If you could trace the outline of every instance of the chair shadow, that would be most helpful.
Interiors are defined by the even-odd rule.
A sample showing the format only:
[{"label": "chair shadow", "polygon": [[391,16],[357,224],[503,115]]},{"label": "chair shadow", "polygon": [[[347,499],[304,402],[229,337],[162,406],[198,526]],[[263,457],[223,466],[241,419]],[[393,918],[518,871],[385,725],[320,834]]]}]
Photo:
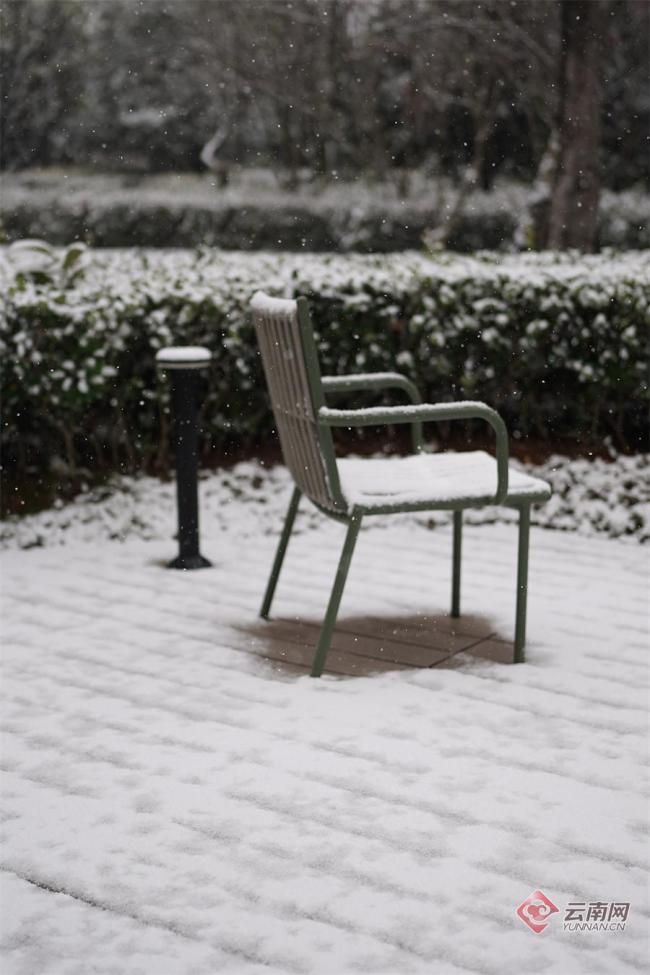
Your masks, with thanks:
[{"label": "chair shadow", "polygon": [[[468,615],[457,618],[440,615],[412,615],[400,617],[342,616],[338,620],[326,662],[325,673],[348,677],[363,677],[385,672],[438,667],[461,668],[477,660],[508,664],[513,662],[513,641],[499,633],[490,619],[484,616]],[[296,617],[256,621],[236,628],[241,641],[239,648],[256,654],[270,662],[275,670],[280,667],[287,673],[304,673],[310,671],[322,621],[310,618]]]}]

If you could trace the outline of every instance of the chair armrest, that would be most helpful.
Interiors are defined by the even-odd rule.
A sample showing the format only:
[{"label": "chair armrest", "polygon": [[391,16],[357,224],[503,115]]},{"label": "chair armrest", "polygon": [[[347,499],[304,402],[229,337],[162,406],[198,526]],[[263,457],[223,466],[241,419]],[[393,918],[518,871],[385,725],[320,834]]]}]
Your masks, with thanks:
[{"label": "chair armrest", "polygon": [[[355,374],[339,376],[322,376],[322,383],[325,394],[362,391],[375,391],[387,389],[400,389],[405,392],[413,404],[421,404],[422,400],[420,393],[414,383],[405,376],[394,372],[379,372],[375,373]],[[415,419],[412,423],[412,439],[414,452],[420,452],[423,448],[423,438],[421,421]]]},{"label": "chair armrest", "polygon": [[503,503],[507,497],[508,487],[508,434],[503,420],[495,410],[481,402],[466,401],[461,403],[443,404],[417,404],[399,407],[381,407],[356,410],[340,410],[324,407],[319,410],[318,419],[321,424],[330,427],[346,427],[465,419],[482,419],[492,427],[496,436],[496,452],[498,481],[494,503]]},{"label": "chair armrest", "polygon": [[421,396],[415,384],[404,375],[393,372],[378,372],[376,373],[366,373],[337,376],[322,376],[322,383],[325,392],[339,392],[363,390],[377,390],[393,388],[403,389],[408,395],[412,403],[422,403]]}]

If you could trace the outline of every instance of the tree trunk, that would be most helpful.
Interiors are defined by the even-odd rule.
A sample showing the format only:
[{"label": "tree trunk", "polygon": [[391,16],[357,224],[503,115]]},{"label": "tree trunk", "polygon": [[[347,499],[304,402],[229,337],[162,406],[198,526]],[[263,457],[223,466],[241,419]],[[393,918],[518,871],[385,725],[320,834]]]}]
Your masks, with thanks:
[{"label": "tree trunk", "polygon": [[560,94],[558,120],[559,150],[549,210],[547,247],[554,249],[576,248],[590,252],[595,248],[600,188],[601,101],[602,97],[601,50],[608,5],[607,0],[563,0],[561,10]]},{"label": "tree trunk", "polygon": [[476,190],[480,183],[480,176],[484,163],[488,140],[493,130],[497,106],[494,96],[495,85],[491,82],[486,85],[481,103],[474,112],[474,128],[473,151],[471,163],[464,170],[455,197],[448,207],[439,225],[425,235],[425,243],[434,250],[447,247],[462,218],[468,197]]}]

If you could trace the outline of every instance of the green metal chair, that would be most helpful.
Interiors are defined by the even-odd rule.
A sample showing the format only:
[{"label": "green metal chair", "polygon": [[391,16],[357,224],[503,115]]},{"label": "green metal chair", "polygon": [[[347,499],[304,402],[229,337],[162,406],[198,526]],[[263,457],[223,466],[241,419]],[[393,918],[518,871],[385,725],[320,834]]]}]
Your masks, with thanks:
[{"label": "green metal chair", "polygon": [[[325,515],[347,525],[347,532],[313,662],[311,676],[319,677],[323,670],[355,544],[364,517],[369,515],[445,509],[453,511],[453,544],[451,616],[460,616],[462,510],[500,503],[519,509],[518,557],[514,662],[524,661],[530,510],[531,503],[548,500],[552,491],[547,483],[508,467],[508,434],[500,415],[483,403],[466,401],[453,404],[423,404],[414,383],[394,372],[336,377],[321,377],[307,299],[283,300],[257,292],[250,304],[282,452],[295,484],[260,613],[267,620],[302,493]],[[404,458],[368,459],[338,459],[335,454],[331,428],[407,423],[412,427],[413,455]],[[479,418],[490,424],[496,436],[496,460],[484,451],[456,453],[427,453],[423,452],[422,422]],[[364,390],[382,390],[396,388],[408,394],[411,405],[348,410],[327,407],[325,395]]]}]

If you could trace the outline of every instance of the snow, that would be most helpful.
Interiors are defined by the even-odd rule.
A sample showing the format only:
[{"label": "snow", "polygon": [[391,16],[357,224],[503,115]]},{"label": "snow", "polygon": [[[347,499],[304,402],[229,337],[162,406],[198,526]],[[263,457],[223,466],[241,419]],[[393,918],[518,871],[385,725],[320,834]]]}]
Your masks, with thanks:
[{"label": "snow", "polygon": [[171,346],[158,351],[156,355],[156,360],[158,364],[172,369],[174,365],[181,364],[184,368],[193,365],[200,367],[208,364],[211,358],[211,353],[209,349],[199,346]]},{"label": "snow", "polygon": [[[386,423],[393,418],[397,421],[401,417],[424,420],[435,419],[437,414],[446,414],[457,412],[459,419],[463,416],[471,418],[476,414],[480,416],[489,411],[494,416],[494,412],[485,402],[468,400],[454,402],[426,403],[413,403],[396,407],[368,407],[361,411],[336,409],[327,407],[321,407],[318,416],[325,421],[338,421],[335,425],[345,425],[346,417],[350,417],[350,425],[353,425],[355,416],[361,419],[367,417],[371,420],[376,417],[380,423]],[[441,415],[441,419],[450,418]]]},{"label": "snow", "polygon": [[359,373],[337,376],[322,376],[323,384],[326,385],[334,383],[339,384],[343,387],[345,383],[349,381],[354,384],[361,385],[366,382],[370,383],[383,382],[389,383],[395,380],[401,381],[407,378],[403,374],[387,371],[385,372]]},{"label": "snow", "polygon": [[276,315],[280,314],[289,315],[295,315],[297,310],[297,305],[296,300],[275,298],[261,291],[257,291],[251,299],[250,306],[252,310],[271,315]]},{"label": "snow", "polygon": [[[509,667],[462,651],[435,669],[401,668],[369,676],[312,680],[297,668],[265,662],[252,652],[270,630],[256,616],[281,524],[276,514],[288,501],[288,485],[275,470],[240,504],[203,506],[203,549],[215,566],[197,573],[165,571],[162,562],[173,554],[173,507],[140,485],[157,536],[98,543],[107,525],[90,521],[85,542],[74,531],[65,544],[3,553],[3,974],[208,975],[215,973],[408,973],[516,975],[523,971],[602,975],[644,971],[647,959],[647,779],[647,556],[644,548],[607,539],[532,528],[528,663]],[[370,620],[390,628],[447,611],[452,533],[446,524],[431,531],[417,517],[370,520],[360,536],[341,608],[341,621]],[[467,527],[464,545],[463,633],[484,625],[500,639],[512,639],[517,532],[508,524]],[[322,618],[344,530],[307,508],[300,512],[273,609],[276,617],[317,621]],[[569,901],[629,900],[631,914],[625,932],[563,933],[558,914],[544,933],[536,936],[515,915],[516,906],[538,887],[563,910]],[[98,504],[118,518],[122,494]],[[278,497],[255,503],[273,487]]]},{"label": "snow", "polygon": [[[462,498],[484,499],[494,497],[497,489],[497,464],[485,451],[468,451],[461,453],[422,454],[416,456],[392,458],[341,459],[338,464],[342,493],[351,506],[358,505],[365,508],[380,507],[384,505],[442,503]],[[551,495],[548,483],[510,468],[508,478],[508,496],[542,499]]]},{"label": "snow", "polygon": [[[532,506],[531,523],[586,535],[601,535],[634,541],[650,541],[650,454],[632,456],[622,455],[611,461],[584,458],[570,459],[556,454],[540,465],[522,465],[513,459],[510,466],[551,484],[553,495],[545,504]],[[174,522],[176,498],[174,483],[147,477],[119,477],[102,486],[87,490],[70,503],[57,502],[51,510],[0,522],[0,549],[61,546],[81,542],[100,544],[107,540],[136,538],[151,540],[168,538],[168,526]],[[269,468],[250,460],[216,472],[201,473],[200,500],[202,522],[226,533],[234,523],[251,538],[275,529],[284,516],[291,483],[287,469],[280,465]],[[517,513],[506,507],[489,507],[467,510],[464,521],[475,524],[516,521]],[[449,521],[449,512],[433,511],[404,517],[432,528]],[[314,527],[322,517],[315,509],[306,508],[301,523]],[[375,525],[394,524],[396,515],[386,519],[372,519]]]}]

